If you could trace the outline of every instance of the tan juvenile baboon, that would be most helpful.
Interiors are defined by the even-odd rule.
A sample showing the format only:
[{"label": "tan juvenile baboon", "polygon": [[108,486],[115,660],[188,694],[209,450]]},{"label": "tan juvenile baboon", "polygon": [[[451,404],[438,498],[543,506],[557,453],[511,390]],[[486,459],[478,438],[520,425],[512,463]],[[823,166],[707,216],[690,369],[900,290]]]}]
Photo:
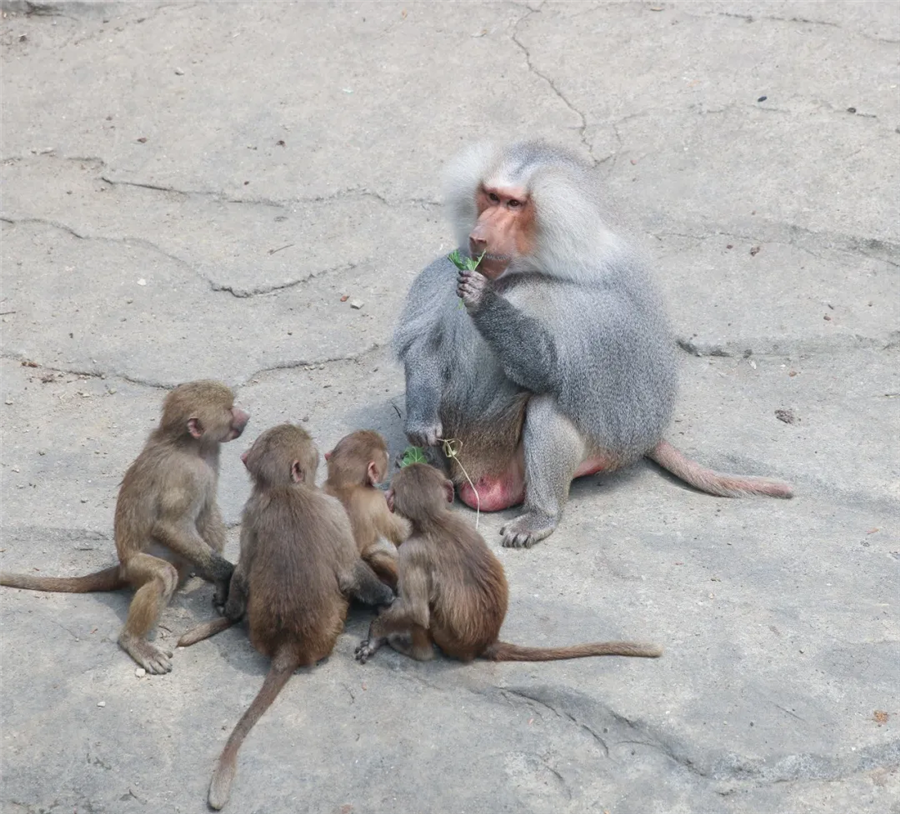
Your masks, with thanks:
[{"label": "tan juvenile baboon", "polygon": [[160,424],[151,434],[139,456],[127,470],[120,486],[115,512],[114,535],[120,564],[83,577],[55,578],[5,573],[0,574],[0,585],[36,590],[79,593],[114,590],[129,586],[136,589],[118,644],[152,675],[171,671],[171,653],[145,640],[175,590],[192,570],[216,585],[216,603],[224,603],[233,566],[221,556],[227,534],[216,502],[220,445],[240,436],[250,416],[235,406],[233,393],[226,385],[213,381],[198,381],[177,386],[164,400]]},{"label": "tan juvenile baboon", "polygon": [[413,533],[399,548],[399,598],[372,622],[368,637],[357,646],[356,657],[364,663],[386,642],[403,654],[423,661],[433,657],[433,642],[447,655],[468,662],[477,657],[497,661],[542,661],[610,655],[656,658],[662,651],[654,645],[625,642],[588,643],[556,648],[523,647],[498,640],[507,609],[508,588],[501,562],[491,553],[482,536],[465,520],[447,507],[454,500],[454,485],[437,470],[424,464],[411,464],[394,476],[387,498],[390,508],[410,520]]},{"label": "tan juvenile baboon", "polygon": [[330,453],[326,453],[328,476],[324,486],[325,492],[337,498],[347,511],[360,555],[373,569],[384,582],[395,588],[397,583],[396,549],[409,534],[409,526],[406,521],[390,512],[383,492],[376,487],[388,475],[389,457],[387,446],[382,436],[374,431],[360,430],[343,437]]},{"label": "tan juvenile baboon", "polygon": [[458,271],[445,255],[431,263],[414,281],[394,335],[394,349],[406,370],[407,435],[413,444],[436,448],[442,439],[456,439],[459,461],[450,465],[462,502],[490,512],[525,503],[524,513],[501,528],[504,547],[529,547],[551,534],[559,523],[573,478],[619,468],[646,456],[699,490],[720,496],[763,495],[791,497],[791,486],[774,480],[718,473],[694,463],[664,439],[676,398],[676,349],[663,308],[642,257],[604,216],[601,183],[593,169],[567,150],[529,140],[501,148],[481,144],[459,155],[446,172],[446,205],[462,253],[482,260],[475,271]]},{"label": "tan juvenile baboon", "polygon": [[[319,453],[308,434],[301,428],[286,423],[265,431],[242,458],[254,482],[252,492],[243,512],[240,558],[231,581],[224,619],[202,625],[196,630],[212,632],[247,615],[251,645],[273,661],[261,689],[233,731],[220,756],[210,785],[208,803],[217,810],[226,804],[235,773],[237,753],[245,737],[279,693],[297,667],[312,665],[330,654],[343,627],[350,595],[372,605],[391,603],[394,594],[359,557],[348,518],[340,503],[314,486]],[[179,643],[190,643],[204,637],[188,631]]]}]

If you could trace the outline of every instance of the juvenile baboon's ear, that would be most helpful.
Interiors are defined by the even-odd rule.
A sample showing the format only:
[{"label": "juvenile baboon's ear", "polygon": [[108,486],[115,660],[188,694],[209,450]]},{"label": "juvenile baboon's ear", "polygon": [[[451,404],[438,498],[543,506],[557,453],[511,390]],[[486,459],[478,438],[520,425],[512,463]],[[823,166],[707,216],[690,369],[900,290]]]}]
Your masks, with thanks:
[{"label": "juvenile baboon's ear", "polygon": [[448,503],[453,503],[455,498],[455,489],[453,483],[448,479],[443,481],[443,486],[444,490],[446,499]]},{"label": "juvenile baboon's ear", "polygon": [[369,461],[367,468],[367,477],[368,483],[372,486],[376,486],[379,482],[379,474],[377,465],[375,461]]},{"label": "juvenile baboon's ear", "polygon": [[393,489],[389,489],[385,494],[386,501],[390,512],[394,514],[394,493]]},{"label": "juvenile baboon's ear", "polygon": [[203,434],[203,429],[199,419],[195,417],[191,417],[187,423],[187,428],[191,436],[196,439],[200,439]]},{"label": "juvenile baboon's ear", "polygon": [[330,459],[333,453],[333,451],[326,451],[324,454],[324,458],[327,463]]},{"label": "juvenile baboon's ear", "polygon": [[299,460],[293,460],[291,467],[291,478],[294,483],[301,483],[304,479],[304,473]]}]

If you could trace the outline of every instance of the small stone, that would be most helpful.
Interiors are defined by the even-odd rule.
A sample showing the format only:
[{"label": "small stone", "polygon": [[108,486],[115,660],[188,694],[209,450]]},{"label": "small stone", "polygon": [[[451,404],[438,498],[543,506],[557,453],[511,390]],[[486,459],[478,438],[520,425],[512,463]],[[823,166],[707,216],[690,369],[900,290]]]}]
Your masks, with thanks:
[{"label": "small stone", "polygon": [[145,669],[141,667],[137,667],[134,672],[135,676],[138,678],[142,678],[146,676],[146,671]]},{"label": "small stone", "polygon": [[175,70],[175,74],[179,76],[183,76],[184,74],[184,70],[180,68],[176,68]]},{"label": "small stone", "polygon": [[775,415],[777,419],[787,424],[796,424],[797,418],[793,411],[789,409],[775,409]]},{"label": "small stone", "polygon": [[81,498],[80,501],[82,504],[86,504],[88,501],[89,500],[85,498]]},{"label": "small stone", "polygon": [[355,299],[350,301],[350,307],[354,309],[359,310],[363,308],[365,302]]},{"label": "small stone", "polygon": [[138,278],[137,284],[140,286],[146,286],[147,282],[144,278],[140,278],[139,280]]},{"label": "small stone", "polygon": [[106,706],[106,702],[105,701],[101,701],[97,703],[97,706],[102,708]]},{"label": "small stone", "polygon": [[126,304],[132,304],[133,302],[133,298],[129,298],[131,297],[125,299]]}]

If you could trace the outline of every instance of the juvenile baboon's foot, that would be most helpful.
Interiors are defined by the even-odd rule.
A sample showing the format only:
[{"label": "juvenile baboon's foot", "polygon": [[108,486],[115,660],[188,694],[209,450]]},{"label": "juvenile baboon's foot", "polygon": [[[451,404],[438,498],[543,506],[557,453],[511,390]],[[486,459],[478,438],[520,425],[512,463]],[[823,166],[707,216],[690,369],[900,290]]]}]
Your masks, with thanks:
[{"label": "juvenile baboon's foot", "polygon": [[420,661],[431,661],[434,657],[434,651],[433,646],[430,641],[425,642],[415,643],[411,632],[397,632],[388,635],[388,643],[393,649],[402,654]]},{"label": "juvenile baboon's foot", "polygon": [[520,516],[501,528],[502,542],[503,547],[518,548],[529,548],[550,535],[556,528],[558,524],[558,519],[539,512],[530,511]]},{"label": "juvenile baboon's foot", "polygon": [[355,654],[356,660],[363,664],[376,653],[385,642],[385,638],[368,638],[361,641],[355,650]]},{"label": "juvenile baboon's foot", "polygon": [[171,658],[173,654],[169,651],[161,649],[143,639],[135,637],[123,632],[120,636],[118,642],[121,648],[127,652],[134,660],[150,674],[158,675],[170,672],[172,668]]}]

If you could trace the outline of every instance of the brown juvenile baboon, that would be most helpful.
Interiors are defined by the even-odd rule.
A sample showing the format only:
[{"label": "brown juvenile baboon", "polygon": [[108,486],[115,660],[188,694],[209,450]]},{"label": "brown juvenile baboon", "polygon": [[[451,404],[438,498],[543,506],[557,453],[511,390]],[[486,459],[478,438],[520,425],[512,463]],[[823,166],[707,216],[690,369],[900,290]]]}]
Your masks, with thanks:
[{"label": "brown juvenile baboon", "polygon": [[[304,429],[286,423],[265,431],[242,458],[253,480],[253,490],[243,512],[240,558],[232,577],[224,618],[202,626],[197,630],[215,631],[247,615],[251,645],[273,661],[261,689],[234,729],[221,754],[210,785],[208,800],[210,807],[220,810],[227,801],[236,769],[237,752],[247,734],[276,697],[297,667],[312,665],[330,654],[343,628],[350,595],[370,604],[390,604],[393,593],[359,557],[347,515],[340,503],[314,486],[319,452]],[[190,630],[179,643],[190,643],[203,637]]]},{"label": "brown juvenile baboon", "polygon": [[589,643],[557,648],[520,647],[497,639],[507,611],[508,587],[501,563],[492,553],[481,536],[468,522],[447,508],[454,498],[453,484],[436,469],[424,464],[411,464],[394,476],[387,498],[391,510],[405,516],[412,524],[412,534],[399,548],[399,598],[372,622],[368,637],[356,649],[357,660],[365,662],[386,642],[403,654],[423,661],[433,657],[433,642],[447,655],[468,662],[477,657],[497,661],[543,661],[609,655],[655,658],[661,655],[661,650],[653,645],[624,642]]},{"label": "brown juvenile baboon", "polygon": [[328,475],[324,488],[325,492],[337,498],[347,511],[360,555],[373,569],[384,582],[395,588],[397,583],[397,548],[409,534],[409,526],[406,521],[390,512],[383,492],[376,487],[388,475],[389,457],[387,446],[382,436],[372,430],[360,430],[345,436],[326,456]]},{"label": "brown juvenile baboon", "polygon": [[489,512],[524,503],[524,513],[502,527],[503,546],[528,547],[551,534],[558,524],[573,478],[618,468],[646,456],[697,489],[719,496],[764,495],[791,497],[791,487],[778,481],[717,473],[690,460],[662,438],[673,414],[676,392],[676,348],[661,304],[641,256],[604,218],[600,183],[593,169],[570,152],[532,140],[501,148],[477,145],[452,162],[446,174],[446,202],[461,252],[482,260],[475,271],[458,271],[446,256],[434,261],[414,281],[394,335],[394,348],[406,371],[407,435],[413,444],[435,448],[443,438],[457,440],[458,460],[449,463],[463,502]]},{"label": "brown juvenile baboon", "polygon": [[114,533],[119,565],[82,577],[56,578],[0,573],[0,585],[44,591],[73,592],[110,591],[129,586],[136,589],[118,644],[152,675],[171,671],[171,653],[145,640],[175,590],[192,570],[216,585],[216,603],[224,603],[233,566],[221,556],[227,534],[216,502],[220,445],[240,436],[250,416],[234,405],[234,395],[226,385],[213,381],[199,381],[179,385],[165,397],[160,425],[152,432],[139,456],[127,470],[120,486],[115,512]]}]

